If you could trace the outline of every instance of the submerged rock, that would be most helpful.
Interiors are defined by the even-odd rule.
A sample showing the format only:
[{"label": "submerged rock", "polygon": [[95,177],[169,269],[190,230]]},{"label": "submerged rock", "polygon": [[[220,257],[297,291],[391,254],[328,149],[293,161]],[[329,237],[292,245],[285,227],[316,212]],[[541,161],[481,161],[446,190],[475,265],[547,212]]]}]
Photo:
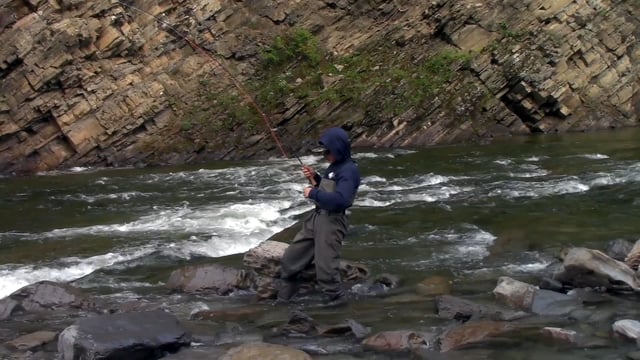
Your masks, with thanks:
[{"label": "submerged rock", "polygon": [[460,326],[448,330],[438,337],[441,352],[446,352],[463,348],[466,346],[479,343],[484,342],[494,337],[512,332],[519,328],[512,323],[506,322],[482,321],[475,321],[466,323]]},{"label": "submerged rock", "polygon": [[613,331],[620,334],[632,339],[636,340],[640,339],[640,322],[635,320],[621,320],[614,323],[612,327]]},{"label": "submerged rock", "polygon": [[492,320],[509,321],[519,319],[530,315],[523,312],[517,312],[509,309],[505,309],[494,306],[480,304],[467,300],[448,295],[437,297],[436,302],[439,317],[449,319],[465,322],[471,320]]},{"label": "submerged rock", "polygon": [[435,296],[449,294],[451,293],[451,280],[445,277],[441,276],[434,276],[425,279],[419,283],[416,287],[416,292],[421,295],[426,296]]},{"label": "submerged rock", "polygon": [[611,240],[607,245],[606,254],[610,257],[616,260],[620,261],[624,261],[631,252],[634,244],[626,240],[622,239]]},{"label": "submerged rock", "polygon": [[543,335],[556,341],[576,345],[580,342],[580,336],[576,331],[559,328],[553,327],[546,327],[541,330],[541,332]]},{"label": "submerged rock", "polygon": [[216,264],[207,265],[189,266],[176,270],[172,272],[166,286],[170,289],[189,293],[193,292],[208,291],[212,291],[219,295],[227,295],[237,289],[247,289],[250,285],[249,275],[245,271]]},{"label": "submerged rock", "polygon": [[561,282],[570,284],[577,287],[605,287],[609,289],[618,289],[620,284],[622,284],[634,290],[640,290],[640,283],[636,278],[634,273],[628,265],[619,261],[614,260],[600,251],[583,248],[572,248],[566,253],[563,263],[563,271],[555,275],[555,278]]},{"label": "submerged rock", "polygon": [[95,302],[87,295],[79,289],[67,284],[61,284],[49,281],[42,281],[23,287],[0,301],[0,320],[3,320],[18,312],[25,312],[30,313],[66,309],[82,309],[86,310],[95,308]]},{"label": "submerged rock", "polygon": [[162,311],[107,315],[81,319],[61,333],[58,340],[58,351],[62,360],[73,360],[80,359],[87,360],[154,359],[162,357],[165,352],[174,352],[190,344],[191,336],[181,325],[176,317]]},{"label": "submerged rock", "polygon": [[256,359],[265,360],[311,360],[312,358],[306,353],[302,351],[281,345],[262,343],[252,343],[239,346],[228,351],[220,360],[252,360]]},{"label": "submerged rock", "polygon": [[311,317],[307,314],[301,311],[293,311],[289,320],[286,324],[276,329],[277,334],[288,336],[324,336],[328,337],[345,336],[352,336],[358,339],[363,339],[370,333],[370,329],[366,327],[354,320],[350,319],[345,320],[343,323],[334,325],[325,325],[319,324]]},{"label": "submerged rock", "polygon": [[506,277],[501,277],[498,281],[498,285],[493,291],[497,299],[503,302],[513,308],[539,315],[551,315],[556,316],[568,314],[581,306],[581,302],[578,298],[552,291],[540,289],[532,285]]},{"label": "submerged rock", "polygon": [[234,321],[250,319],[269,310],[266,306],[246,306],[244,307],[240,307],[217,310],[207,310],[199,311],[191,315],[189,319],[193,320],[223,321]]},{"label": "submerged rock", "polygon": [[52,342],[55,340],[58,334],[56,332],[46,331],[40,331],[33,333],[22,336],[6,343],[5,342],[5,347],[11,350],[16,351],[30,351]]},{"label": "submerged rock", "polygon": [[561,292],[565,289],[564,288],[562,283],[556,280],[548,278],[543,278],[539,286],[540,289],[548,290],[557,292]]},{"label": "submerged rock", "polygon": [[364,340],[362,344],[365,350],[370,350],[384,352],[396,352],[411,351],[417,348],[432,348],[436,336],[432,333],[408,331],[388,331],[378,333]]}]

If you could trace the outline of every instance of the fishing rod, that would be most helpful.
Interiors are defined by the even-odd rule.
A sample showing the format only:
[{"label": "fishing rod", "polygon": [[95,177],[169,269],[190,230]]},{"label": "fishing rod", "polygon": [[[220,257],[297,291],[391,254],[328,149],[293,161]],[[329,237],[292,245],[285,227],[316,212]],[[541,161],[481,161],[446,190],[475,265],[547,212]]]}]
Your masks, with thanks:
[{"label": "fishing rod", "polygon": [[[290,158],[285,150],[283,145],[279,137],[276,133],[277,129],[273,127],[270,119],[257,103],[253,96],[246,89],[235,77],[229,69],[225,66],[208,50],[199,45],[185,34],[178,30],[175,26],[170,23],[147,11],[119,0],[116,0],[117,3],[130,9],[141,13],[151,17],[161,24],[172,30],[178,37],[184,40],[195,50],[213,62],[216,67],[222,69],[232,83],[242,95],[245,99],[257,112],[264,121],[272,137],[284,158],[288,159]],[[303,166],[305,165],[297,154],[294,154],[295,159]],[[309,179],[311,183],[315,186],[315,180]]]}]

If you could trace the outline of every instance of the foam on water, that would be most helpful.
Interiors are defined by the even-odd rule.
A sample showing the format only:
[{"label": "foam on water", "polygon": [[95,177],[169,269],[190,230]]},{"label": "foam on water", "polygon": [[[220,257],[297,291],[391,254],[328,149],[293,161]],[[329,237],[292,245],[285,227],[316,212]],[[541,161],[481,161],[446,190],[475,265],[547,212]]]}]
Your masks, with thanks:
[{"label": "foam on water", "polygon": [[155,250],[151,247],[143,247],[145,248],[130,249],[126,251],[118,253],[113,252],[83,259],[75,258],[67,258],[58,260],[56,264],[19,266],[17,265],[0,265],[0,298],[7,296],[20,288],[35,282],[46,280],[62,282],[74,280],[87,275],[98,269],[111,266],[115,264],[132,260],[149,254]]},{"label": "foam on water", "polygon": [[112,193],[91,195],[79,194],[60,196],[54,196],[50,199],[77,201],[92,203],[97,201],[108,200],[118,200],[127,201],[131,200],[135,198],[144,197],[149,197],[157,194],[154,193],[146,193],[135,191],[130,192]]},{"label": "foam on water", "polygon": [[520,172],[510,172],[509,175],[511,177],[522,178],[526,178],[541,177],[551,174],[548,170],[543,169],[538,166],[529,164],[519,165],[519,170],[523,170]]},{"label": "foam on water", "polygon": [[575,155],[578,157],[587,158],[585,159],[598,160],[607,159],[611,158],[607,155],[595,153],[596,154],[587,154]]},{"label": "foam on water", "polygon": [[576,193],[582,193],[590,190],[590,186],[581,182],[577,177],[567,177],[559,179],[547,181],[534,182],[512,181],[502,181],[490,184],[491,190],[488,196],[498,196],[512,199],[515,198],[528,197],[535,198],[558,195]]}]

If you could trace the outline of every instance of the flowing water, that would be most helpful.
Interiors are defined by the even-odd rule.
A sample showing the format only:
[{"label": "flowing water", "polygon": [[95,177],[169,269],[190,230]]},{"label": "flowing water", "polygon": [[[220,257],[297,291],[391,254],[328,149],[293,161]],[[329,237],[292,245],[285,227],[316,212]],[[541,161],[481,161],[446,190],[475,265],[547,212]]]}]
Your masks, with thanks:
[{"label": "flowing water", "polygon": [[[367,264],[375,274],[385,272],[400,275],[408,286],[436,273],[454,279],[454,294],[488,296],[500,275],[537,279],[544,274],[563,246],[576,245],[602,249],[609,240],[621,238],[633,241],[640,237],[640,146],[637,140],[640,132],[633,130],[579,135],[517,138],[485,146],[458,146],[411,150],[356,151],[356,156],[364,179],[350,218],[351,229],[344,247],[343,257]],[[269,161],[219,162],[204,166],[143,169],[74,169],[28,177],[0,179],[0,298],[25,285],[40,280],[73,281],[88,291],[108,297],[135,298],[142,296],[165,296],[164,282],[172,270],[187,263],[204,262],[245,251],[297,222],[312,205],[300,196],[305,184],[296,161],[274,159]],[[354,310],[375,329],[427,327],[436,324],[431,309],[373,304]],[[324,165],[317,157],[303,157],[304,161],[320,168]],[[604,349],[593,353],[597,358],[617,352]],[[540,348],[538,354],[547,354],[548,348]],[[572,358],[585,358],[581,351]]]}]

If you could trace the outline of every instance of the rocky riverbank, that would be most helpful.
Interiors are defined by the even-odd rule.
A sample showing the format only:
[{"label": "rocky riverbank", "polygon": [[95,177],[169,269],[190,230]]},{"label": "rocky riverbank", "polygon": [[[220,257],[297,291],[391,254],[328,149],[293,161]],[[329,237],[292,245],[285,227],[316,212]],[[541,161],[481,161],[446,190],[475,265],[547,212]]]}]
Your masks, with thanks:
[{"label": "rocky riverbank", "polygon": [[357,146],[422,146],[447,143],[488,141],[498,136],[603,129],[637,125],[640,108],[640,88],[638,84],[640,19],[637,1],[586,0],[468,1],[439,0],[425,3],[402,0],[224,1],[128,1],[134,8],[112,1],[36,1],[2,0],[0,8],[0,68],[0,172],[19,173],[78,166],[114,166],[191,162],[225,158],[235,159],[278,154],[262,122],[231,85],[228,77],[203,55],[193,50],[177,32],[187,34],[224,64],[253,93],[272,120],[290,152],[305,150],[318,131],[329,125],[341,125],[350,130]]},{"label": "rocky riverbank", "polygon": [[[640,314],[637,310],[637,292],[640,286],[637,270],[640,245],[618,240],[610,243],[606,253],[584,248],[566,248],[559,256],[559,261],[548,269],[549,278],[527,279],[537,281],[538,286],[507,277],[501,277],[492,293],[493,300],[469,293],[461,293],[448,277],[432,276],[416,284],[404,284],[401,279],[389,274],[370,274],[364,265],[344,261],[341,270],[349,290],[350,304],[334,307],[324,306],[315,299],[312,270],[304,292],[288,305],[274,303],[274,281],[278,273],[279,259],[287,245],[276,241],[267,241],[245,254],[237,267],[213,263],[175,269],[166,283],[168,294],[161,301],[142,298],[125,303],[115,302],[108,297],[85,293],[69,284],[41,282],[27,286],[0,301],[0,357],[4,359],[72,359],[119,359],[123,358],[150,359],[253,359],[258,353],[262,359],[309,359],[313,356],[341,355],[340,359],[379,358],[392,354],[400,358],[434,359],[455,354],[461,357],[492,357],[489,345],[500,344],[513,346],[527,342],[548,346],[587,349],[625,347],[631,349],[640,336]],[[384,317],[387,310],[400,305],[414,320],[431,318],[429,325],[410,328],[372,328],[367,324],[369,316]],[[637,358],[637,353],[629,352],[628,358]]]}]

